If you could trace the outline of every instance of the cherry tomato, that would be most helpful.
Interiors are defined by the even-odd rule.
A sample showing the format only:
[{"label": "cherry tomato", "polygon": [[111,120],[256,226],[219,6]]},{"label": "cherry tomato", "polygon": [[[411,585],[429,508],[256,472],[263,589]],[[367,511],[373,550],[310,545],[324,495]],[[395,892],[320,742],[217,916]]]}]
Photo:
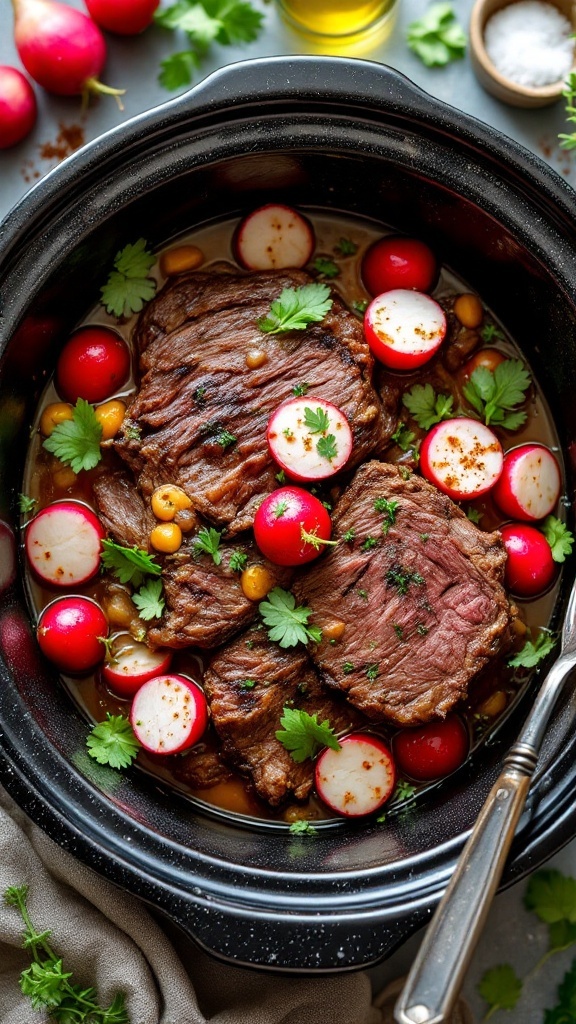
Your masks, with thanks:
[{"label": "cherry tomato", "polygon": [[100,27],[112,32],[123,35],[134,35],[140,33],[154,21],[154,13],[159,5],[160,0],[85,0],[86,6],[91,17]]},{"label": "cherry tomato", "polygon": [[525,523],[511,523],[503,526],[500,531],[507,554],[505,573],[505,582],[508,589],[518,597],[532,597],[545,591],[550,585],[555,576],[556,568],[549,543],[544,535],[534,527]]},{"label": "cherry tomato", "polygon": [[435,256],[426,244],[416,239],[398,236],[387,236],[374,243],[366,252],[362,262],[361,275],[365,286],[370,294],[377,296],[383,292],[395,289],[413,289],[425,292],[430,290],[436,280],[437,266]]},{"label": "cherry tomato", "polygon": [[474,371],[480,367],[486,368],[493,373],[497,366],[506,360],[506,356],[495,348],[483,348],[474,354],[464,365],[461,370],[461,374],[464,379],[468,380]]},{"label": "cherry tomato", "polygon": [[429,723],[423,726],[404,730],[396,735],[392,742],[393,754],[399,773],[418,781],[431,781],[445,776],[456,770],[466,759],[469,748],[469,734],[462,720],[457,716],[449,716],[443,721]]},{"label": "cherry tomato", "polygon": [[122,337],[108,328],[99,326],[79,328],[72,334],[63,349],[58,360],[56,375],[56,384],[59,395],[74,404],[79,397],[91,403],[102,402],[116,392],[127,380],[130,369],[130,355],[128,347]]},{"label": "cherry tomato", "polygon": [[254,521],[254,536],[259,549],[274,564],[289,566],[296,565],[311,561],[319,555],[330,538],[331,532],[331,521],[327,510],[317,498],[302,488],[287,486],[274,491],[264,499],[257,512]]},{"label": "cherry tomato", "polygon": [[87,672],[104,659],[105,647],[101,638],[107,637],[108,633],[107,619],[99,605],[91,599],[79,596],[71,596],[57,599],[45,607],[39,619],[37,630],[38,642],[43,653],[62,671],[78,675]]}]

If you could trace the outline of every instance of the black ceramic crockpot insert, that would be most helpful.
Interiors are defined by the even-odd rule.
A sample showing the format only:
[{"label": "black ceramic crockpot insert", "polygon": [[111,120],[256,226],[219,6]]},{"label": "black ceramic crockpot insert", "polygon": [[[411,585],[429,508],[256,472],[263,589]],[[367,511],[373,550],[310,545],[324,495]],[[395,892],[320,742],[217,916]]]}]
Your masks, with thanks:
[{"label": "black ceramic crockpot insert", "polygon": [[[523,348],[549,400],[564,451],[569,455],[576,432],[576,202],[573,190],[536,157],[479,122],[427,96],[396,72],[375,64],[344,59],[296,57],[251,61],[221,70],[187,94],[134,119],[84,148],[34,187],[0,227],[0,307],[2,339],[0,374],[0,517],[14,526],[31,415],[65,334],[95,301],[116,250],[144,233],[154,246],[198,224],[238,215],[270,200],[310,209],[345,211],[426,238],[441,259],[475,288]],[[379,961],[428,918],[451,873],[456,858],[529,706],[530,693],[490,742],[408,814],[391,817],[387,823],[321,827],[312,842],[271,825],[231,822],[229,816],[208,813],[134,770],[121,774],[92,762],[85,750],[86,724],[36,647],[19,577],[0,598],[0,779],[21,805],[58,842],[101,873],[163,911],[199,943],[222,958],[266,968],[302,971],[342,970]],[[571,838],[576,830],[573,709],[568,688],[551,725],[526,813],[522,818],[505,877],[507,885],[535,867]]]}]

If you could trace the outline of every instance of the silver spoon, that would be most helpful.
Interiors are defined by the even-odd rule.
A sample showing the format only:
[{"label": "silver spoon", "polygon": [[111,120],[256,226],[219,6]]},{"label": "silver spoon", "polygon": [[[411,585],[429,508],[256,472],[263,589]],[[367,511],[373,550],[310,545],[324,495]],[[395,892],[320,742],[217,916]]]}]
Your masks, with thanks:
[{"label": "silver spoon", "polygon": [[483,927],[500,879],[529,788],[549,719],[566,677],[576,665],[576,583],[571,592],[562,629],[560,654],[542,683],[531,711],[517,740],[505,758],[503,770],[490,792],[457,864],[455,871],[430,924],[395,1007],[395,1018],[398,1024],[442,1024],[451,1012],[462,985],[467,968]]}]

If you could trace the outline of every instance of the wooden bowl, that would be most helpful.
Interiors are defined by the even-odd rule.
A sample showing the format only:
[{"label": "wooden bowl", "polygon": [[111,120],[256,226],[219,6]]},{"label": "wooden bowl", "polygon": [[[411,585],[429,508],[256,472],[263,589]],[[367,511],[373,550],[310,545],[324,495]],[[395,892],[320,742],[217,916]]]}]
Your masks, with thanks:
[{"label": "wooden bowl", "polygon": [[[487,21],[496,12],[509,5],[512,0],[476,0],[471,13],[469,50],[472,67],[482,87],[498,99],[513,106],[528,108],[542,107],[553,103],[561,98],[564,83],[563,79],[545,86],[532,88],[518,84],[503,76],[496,68],[486,53],[484,39],[484,32]],[[576,8],[572,0],[549,0],[568,18],[576,32]]]}]

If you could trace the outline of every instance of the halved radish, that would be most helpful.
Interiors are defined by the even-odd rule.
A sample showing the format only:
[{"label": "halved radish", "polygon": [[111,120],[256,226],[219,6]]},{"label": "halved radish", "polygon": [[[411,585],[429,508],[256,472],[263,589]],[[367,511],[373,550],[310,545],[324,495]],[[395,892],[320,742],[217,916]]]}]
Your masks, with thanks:
[{"label": "halved radish", "polygon": [[433,427],[423,441],[420,451],[420,466],[424,476],[454,500],[463,500],[477,497],[487,492],[496,483],[502,471],[504,457],[500,442],[491,429],[474,419],[462,417],[443,421]]},{"label": "halved radish", "polygon": [[164,649],[153,651],[144,643],[135,641],[129,632],[116,634],[109,646],[110,660],[106,660],[102,668],[102,676],[117,695],[124,697],[132,697],[145,682],[169,671],[173,651]]},{"label": "halved radish", "polygon": [[352,432],[345,414],[329,401],[308,396],[288,399],[273,412],[268,422],[267,439],[271,455],[282,469],[294,480],[307,481],[325,479],[341,470],[350,456],[353,445]]},{"label": "halved radish", "polygon": [[375,357],[391,369],[411,370],[425,363],[435,354],[445,337],[447,328],[446,316],[440,305],[427,294],[409,289],[394,289],[378,295],[369,305],[365,313],[364,328],[366,339]]},{"label": "halved radish", "polygon": [[207,702],[202,689],[186,676],[170,674],[155,677],[143,684],[136,693],[131,707],[130,720],[135,735],[145,749],[156,754],[175,754],[192,746],[202,737],[208,722]]},{"label": "halved radish", "polygon": [[317,759],[315,771],[315,782],[318,795],[331,809],[346,817],[358,817],[372,813],[380,808],[393,794],[396,782],[396,770],[391,753],[380,738],[368,733],[353,733],[341,739],[339,751],[328,747]]},{"label": "halved radish", "polygon": [[560,495],[562,481],[560,467],[556,458],[548,447],[535,443],[527,443],[511,450],[505,455],[502,474],[493,492],[494,499],[502,511],[513,518],[529,521],[536,521],[544,518],[553,511]]},{"label": "halved radish", "polygon": [[39,512],[26,528],[25,539],[25,550],[31,566],[39,578],[48,585],[60,587],[79,586],[96,575],[100,566],[101,543],[106,534],[102,525],[93,511],[81,502],[69,500],[55,502]]},{"label": "halved radish", "polygon": [[82,674],[91,670],[104,658],[105,650],[104,640],[108,634],[108,622],[100,606],[90,598],[74,595],[56,599],[44,608],[39,619],[37,629],[38,642],[43,653],[61,670],[74,674]]},{"label": "halved radish", "polygon": [[303,267],[311,258],[315,245],[315,238],[312,226],[307,219],[295,210],[287,206],[278,204],[267,204],[253,211],[242,220],[237,229],[233,241],[233,249],[235,257],[242,267],[253,270],[260,270]]}]

